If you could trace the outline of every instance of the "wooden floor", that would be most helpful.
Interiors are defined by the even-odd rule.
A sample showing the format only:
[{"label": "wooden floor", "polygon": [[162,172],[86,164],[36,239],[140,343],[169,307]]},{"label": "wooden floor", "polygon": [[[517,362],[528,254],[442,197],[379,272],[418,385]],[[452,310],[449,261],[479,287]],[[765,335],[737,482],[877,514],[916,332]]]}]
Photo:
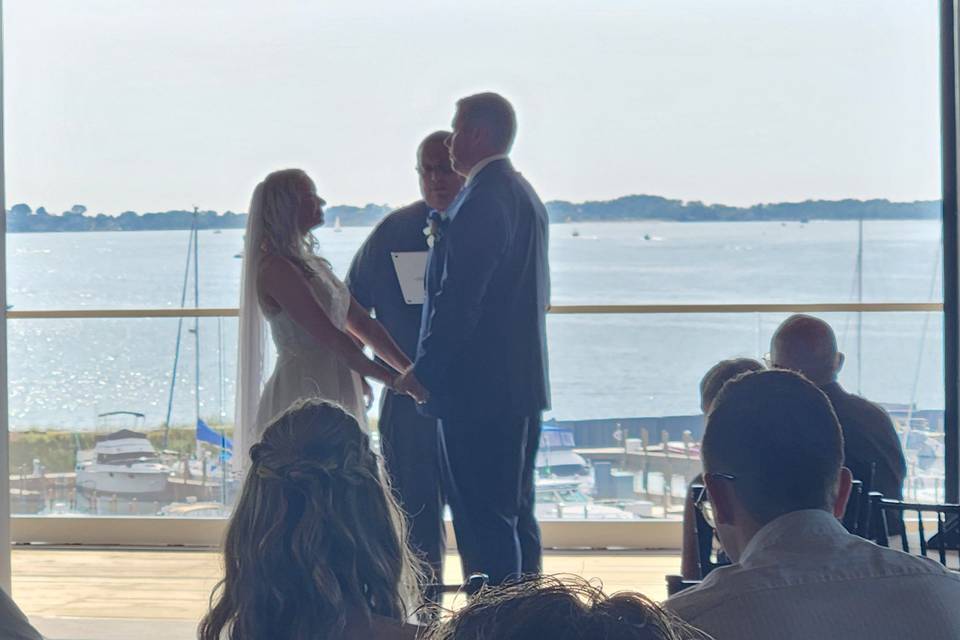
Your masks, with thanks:
[{"label": "wooden floor", "polygon": [[[162,550],[14,549],[12,556],[14,599],[45,635],[54,640],[93,638],[101,639],[129,637],[133,629],[143,628],[146,634],[137,634],[143,638],[190,638],[196,623],[205,612],[211,589],[220,577],[219,554],[210,551]],[[657,600],[665,598],[664,575],[679,571],[679,555],[661,552],[551,552],[544,557],[546,573],[572,573],[600,581],[608,592],[638,590]],[[456,556],[449,556],[446,568],[446,583],[459,582],[459,562]]]}]

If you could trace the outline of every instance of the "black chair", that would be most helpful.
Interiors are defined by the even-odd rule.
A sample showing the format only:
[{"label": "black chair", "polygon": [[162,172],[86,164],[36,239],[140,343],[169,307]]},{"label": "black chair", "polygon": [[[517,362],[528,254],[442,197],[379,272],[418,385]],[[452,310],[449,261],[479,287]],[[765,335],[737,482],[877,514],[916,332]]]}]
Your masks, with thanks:
[{"label": "black chair", "polygon": [[[892,520],[903,533],[899,534],[901,551],[935,559],[944,566],[955,571],[960,571],[960,556],[956,553],[948,553],[960,550],[960,504],[922,504],[886,499],[879,492],[871,492],[869,498],[869,511],[867,537],[882,546],[890,547],[891,539],[898,534],[891,534],[890,525]],[[916,513],[916,546],[911,545],[912,532],[908,526],[907,513]],[[928,534],[931,527],[931,519],[935,522],[936,533],[928,539]],[[908,522],[913,523],[912,517]]]},{"label": "black chair", "polygon": [[866,515],[868,508],[868,497],[864,490],[864,483],[858,480],[854,480],[852,484],[850,496],[848,500],[842,521],[843,526],[851,533],[855,535],[860,535],[866,520]]},{"label": "black chair", "polygon": [[668,596],[674,595],[690,587],[700,584],[701,580],[688,580],[679,575],[667,575],[666,578]]},{"label": "black chair", "polygon": [[[704,517],[700,508],[695,508],[694,513],[695,520],[694,526],[697,554],[697,571],[700,579],[685,579],[682,575],[665,575],[668,595],[672,595],[697,584],[715,568],[729,564],[729,560],[717,544],[715,549],[715,532]],[[687,499],[694,504],[698,504],[706,490],[703,484],[694,483],[689,486]]]},{"label": "black chair", "polygon": [[[694,509],[695,529],[697,549],[699,574],[701,580],[716,568],[730,564],[729,559],[720,546],[715,531],[704,517],[700,509]],[[705,486],[701,484],[692,484],[689,489],[688,498],[697,504],[707,496],[703,495],[706,490]]]}]

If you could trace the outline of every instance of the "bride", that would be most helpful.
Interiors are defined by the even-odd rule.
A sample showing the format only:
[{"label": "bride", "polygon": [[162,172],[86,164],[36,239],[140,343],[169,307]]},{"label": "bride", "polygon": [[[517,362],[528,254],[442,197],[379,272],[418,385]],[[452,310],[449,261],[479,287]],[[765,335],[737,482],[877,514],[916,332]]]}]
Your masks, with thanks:
[{"label": "bride", "polygon": [[[254,189],[246,229],[240,307],[237,404],[235,438],[244,469],[248,466],[247,448],[258,441],[268,423],[298,400],[314,397],[341,405],[366,431],[364,394],[365,378],[373,378],[392,388],[399,374],[411,364],[383,327],[354,300],[343,282],[334,275],[328,262],[316,254],[316,243],[309,231],[323,223],[323,200],[318,196],[313,181],[300,169],[288,169],[271,173]],[[274,370],[264,386],[266,325],[269,324],[278,355]],[[365,356],[361,343],[369,345],[386,365]]]}]

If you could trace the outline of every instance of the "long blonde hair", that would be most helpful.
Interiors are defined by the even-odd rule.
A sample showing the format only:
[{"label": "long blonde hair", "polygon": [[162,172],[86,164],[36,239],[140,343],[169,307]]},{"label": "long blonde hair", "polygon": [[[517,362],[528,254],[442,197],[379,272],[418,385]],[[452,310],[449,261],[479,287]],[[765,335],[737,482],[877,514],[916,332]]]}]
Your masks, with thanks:
[{"label": "long blonde hair", "polygon": [[251,448],[252,465],[227,531],[224,547],[225,576],[211,594],[211,608],[199,626],[200,640],[262,640],[301,640],[336,637],[347,624],[347,611],[367,618],[376,615],[403,621],[419,606],[418,579],[422,573],[407,544],[404,519],[382,475],[380,466],[356,420],[337,405],[310,399],[293,406],[266,429],[261,441]]},{"label": "long blonde hair", "polygon": [[[237,387],[235,417],[236,421],[235,436],[238,451],[246,452],[259,435],[258,414],[260,396],[266,378],[268,362],[266,346],[269,341],[264,314],[265,300],[260,291],[259,276],[263,258],[270,254],[285,258],[301,270],[308,279],[316,277],[318,262],[330,265],[316,254],[316,241],[312,234],[304,234],[299,227],[297,213],[302,202],[304,186],[313,187],[313,181],[301,169],[285,169],[271,173],[254,188],[248,215],[244,244],[239,310]],[[244,470],[249,465],[245,454],[240,461]]]},{"label": "long blonde hair", "polygon": [[294,168],[275,171],[271,173],[255,188],[250,215],[259,215],[262,226],[261,248],[272,254],[285,258],[304,271],[309,276],[315,272],[311,262],[318,258],[316,241],[312,234],[306,234],[299,228],[296,213],[302,202],[302,188],[305,184],[313,188],[314,182],[303,170]]}]

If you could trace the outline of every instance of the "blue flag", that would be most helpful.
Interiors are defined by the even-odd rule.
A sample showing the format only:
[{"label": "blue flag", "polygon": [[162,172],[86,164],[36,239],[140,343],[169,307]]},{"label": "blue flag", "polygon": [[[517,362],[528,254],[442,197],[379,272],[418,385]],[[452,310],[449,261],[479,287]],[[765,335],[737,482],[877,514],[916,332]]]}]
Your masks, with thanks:
[{"label": "blue flag", "polygon": [[231,440],[208,426],[202,419],[198,419],[196,431],[196,440],[212,444],[224,450],[232,450],[232,444]]}]

